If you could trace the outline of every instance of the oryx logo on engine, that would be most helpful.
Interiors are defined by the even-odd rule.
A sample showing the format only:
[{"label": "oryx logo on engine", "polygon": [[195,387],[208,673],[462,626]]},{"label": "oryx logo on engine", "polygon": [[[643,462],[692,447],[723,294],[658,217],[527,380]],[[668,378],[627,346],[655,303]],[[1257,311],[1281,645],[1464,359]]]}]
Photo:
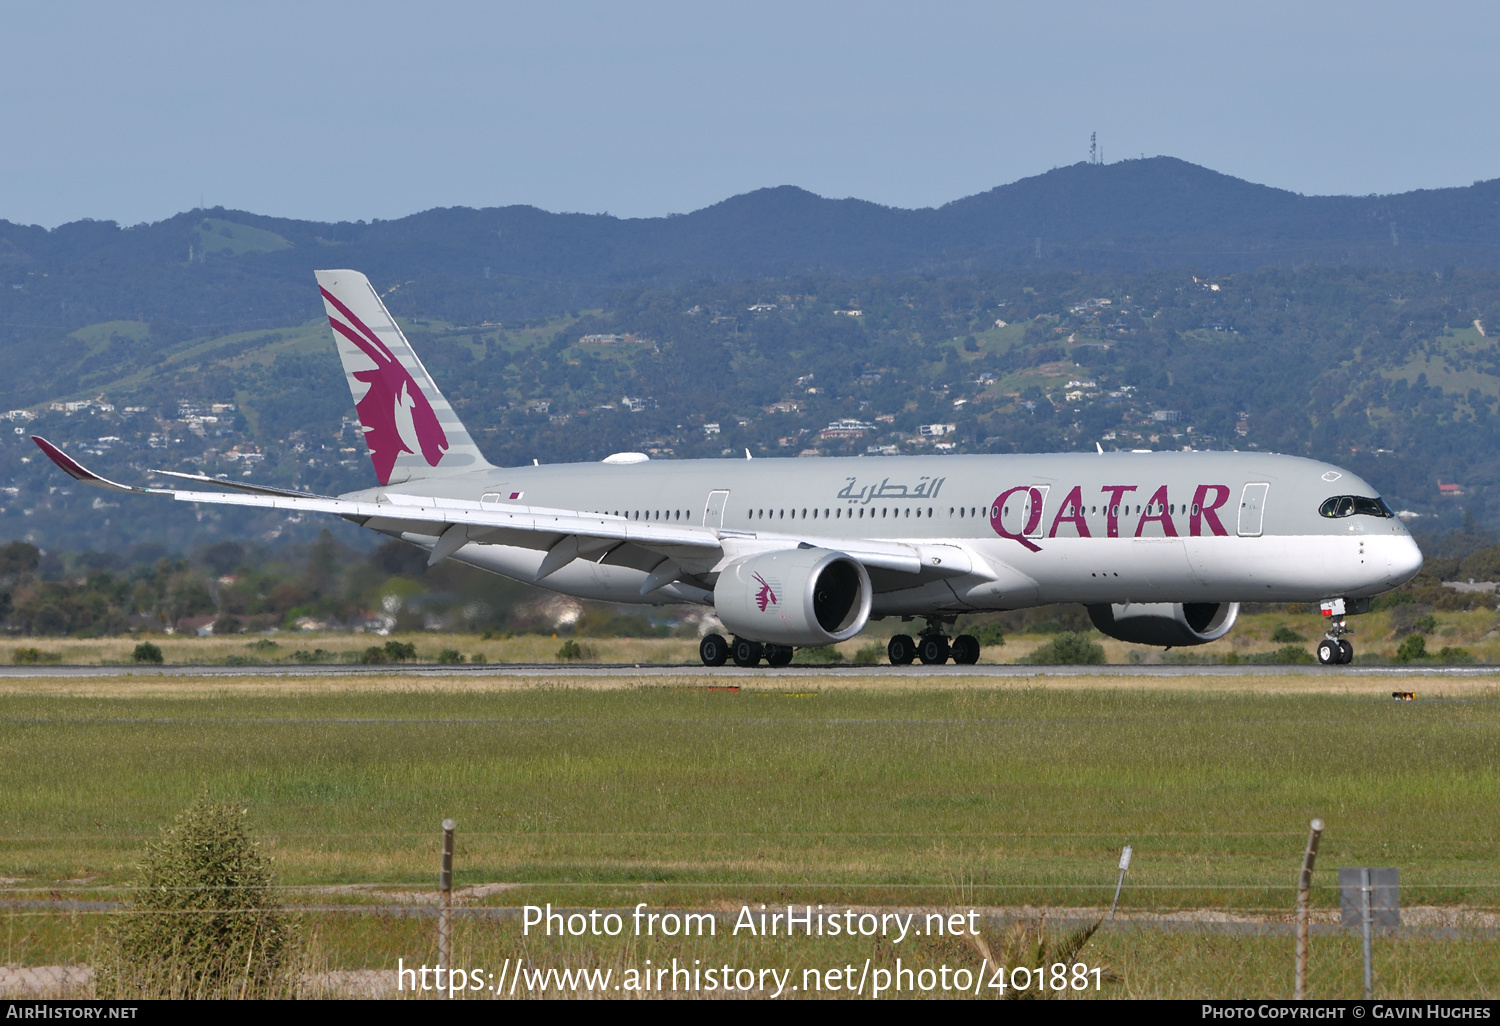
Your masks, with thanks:
[{"label": "oryx logo on engine", "polygon": [[761,586],[755,597],[756,604],[761,612],[765,612],[770,605],[776,605],[778,600],[773,587],[760,573],[756,572],[751,575]]}]

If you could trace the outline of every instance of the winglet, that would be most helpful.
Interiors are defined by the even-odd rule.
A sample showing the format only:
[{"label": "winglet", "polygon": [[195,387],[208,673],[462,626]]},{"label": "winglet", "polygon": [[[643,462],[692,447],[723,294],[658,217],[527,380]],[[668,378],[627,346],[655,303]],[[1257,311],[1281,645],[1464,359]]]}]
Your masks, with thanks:
[{"label": "winglet", "polygon": [[112,491],[139,493],[148,493],[150,489],[127,486],[104,478],[90,471],[47,440],[39,436],[31,436],[32,440],[54,464],[76,480],[89,485]]}]

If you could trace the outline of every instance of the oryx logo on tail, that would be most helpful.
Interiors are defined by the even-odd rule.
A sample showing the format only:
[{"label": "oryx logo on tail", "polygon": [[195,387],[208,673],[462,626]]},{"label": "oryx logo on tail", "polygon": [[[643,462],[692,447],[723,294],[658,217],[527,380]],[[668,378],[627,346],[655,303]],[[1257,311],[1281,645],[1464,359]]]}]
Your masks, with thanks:
[{"label": "oryx logo on tail", "polygon": [[376,365],[371,369],[354,371],[352,376],[370,387],[356,405],[374,467],[381,485],[389,484],[394,465],[401,454],[419,452],[430,466],[437,467],[450,445],[429,401],[408,371],[367,325],[325,287],[321,295],[341,316],[329,316],[331,327],[355,346]]}]

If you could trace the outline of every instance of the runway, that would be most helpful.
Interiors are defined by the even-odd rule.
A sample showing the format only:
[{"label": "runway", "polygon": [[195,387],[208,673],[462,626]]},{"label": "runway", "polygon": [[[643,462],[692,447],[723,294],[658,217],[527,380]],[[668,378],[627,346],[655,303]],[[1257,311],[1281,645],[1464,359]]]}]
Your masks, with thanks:
[{"label": "runway", "polygon": [[699,664],[642,664],[619,664],[353,665],[178,665],[156,666],[116,665],[38,665],[0,666],[0,679],[130,677],[314,678],[319,677],[509,678],[590,679],[701,677],[706,683],[731,685],[740,680],[783,678],[997,679],[1055,678],[1060,677],[1165,678],[1205,677],[1210,678],[1306,677],[1332,680],[1371,678],[1467,678],[1500,677],[1500,666],[1436,666],[1428,664],[1403,666],[1237,665],[1192,665],[1170,664],[1041,666],[1013,665],[808,666],[739,668],[731,666],[710,669]]}]

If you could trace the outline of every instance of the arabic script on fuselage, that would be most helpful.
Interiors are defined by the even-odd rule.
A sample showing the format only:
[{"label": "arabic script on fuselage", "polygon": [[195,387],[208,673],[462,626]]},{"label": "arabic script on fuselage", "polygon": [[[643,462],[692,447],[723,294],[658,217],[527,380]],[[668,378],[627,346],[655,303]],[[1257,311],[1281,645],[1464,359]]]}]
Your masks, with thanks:
[{"label": "arabic script on fuselage", "polygon": [[930,477],[923,475],[913,484],[894,482],[887,476],[876,483],[860,484],[856,477],[848,477],[844,487],[836,497],[852,504],[867,504],[878,501],[925,500],[935,499],[945,481],[946,477]]}]

